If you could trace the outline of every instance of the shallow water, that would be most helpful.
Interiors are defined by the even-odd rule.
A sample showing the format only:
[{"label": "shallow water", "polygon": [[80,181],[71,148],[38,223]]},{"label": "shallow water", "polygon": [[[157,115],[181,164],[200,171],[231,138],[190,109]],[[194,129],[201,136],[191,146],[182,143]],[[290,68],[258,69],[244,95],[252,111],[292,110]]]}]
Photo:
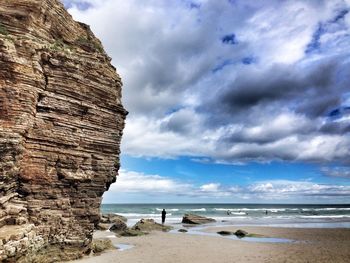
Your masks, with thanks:
[{"label": "shallow water", "polygon": [[123,251],[134,248],[134,245],[119,243],[115,245],[116,247],[119,251]]},{"label": "shallow water", "polygon": [[221,235],[217,233],[205,232],[206,231],[202,231],[206,229],[210,226],[201,226],[199,227],[195,227],[187,228],[185,229],[189,231],[184,233],[178,232],[178,228],[170,231],[170,233],[178,234],[182,234],[197,235],[204,236],[219,237],[234,240],[238,240],[248,242],[254,242],[273,243],[288,243],[297,242],[294,240],[282,238],[261,237],[244,237],[240,238],[235,235]]}]

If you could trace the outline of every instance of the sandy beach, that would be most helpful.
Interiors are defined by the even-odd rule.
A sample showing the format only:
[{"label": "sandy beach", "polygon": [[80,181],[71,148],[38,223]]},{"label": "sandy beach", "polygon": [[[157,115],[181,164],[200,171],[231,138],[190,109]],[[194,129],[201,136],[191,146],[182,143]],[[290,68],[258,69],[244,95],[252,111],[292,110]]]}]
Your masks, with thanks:
[{"label": "sandy beach", "polygon": [[[181,262],[202,263],[262,262],[350,262],[350,229],[300,228],[249,227],[240,227],[250,233],[262,235],[266,237],[291,239],[290,242],[277,243],[267,242],[255,242],[240,240],[233,240],[219,236],[194,235],[181,233],[175,233],[153,232],[149,235],[138,237],[113,237],[113,233],[97,231],[94,238],[101,238],[106,237],[110,238],[116,247],[119,243],[132,245],[135,247],[123,251],[117,250],[108,251],[98,256],[87,257],[73,262],[78,263],[100,262],[106,263],[110,262],[127,263],[177,263]],[[201,230],[210,233],[215,233],[221,230],[236,231],[238,227],[226,226],[210,227]]]}]

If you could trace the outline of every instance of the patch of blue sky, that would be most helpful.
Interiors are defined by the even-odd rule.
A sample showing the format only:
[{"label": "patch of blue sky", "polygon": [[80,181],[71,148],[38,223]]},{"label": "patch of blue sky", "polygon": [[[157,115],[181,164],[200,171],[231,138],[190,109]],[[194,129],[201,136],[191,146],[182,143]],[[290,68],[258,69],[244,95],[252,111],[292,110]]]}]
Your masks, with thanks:
[{"label": "patch of blue sky", "polygon": [[[199,1],[184,0],[180,0],[182,1],[178,1],[187,8],[192,9],[200,9],[201,7],[201,3],[197,2]],[[177,1],[173,2],[176,3],[176,2]]]},{"label": "patch of blue sky", "polygon": [[226,34],[228,35],[224,35],[221,39],[222,43],[225,44],[234,45],[238,44],[238,42],[236,38],[236,35],[234,34]]},{"label": "patch of blue sky", "polygon": [[310,42],[306,47],[305,52],[305,54],[307,54],[320,51],[321,47],[321,41],[320,41],[322,36],[330,31],[335,30],[330,28],[333,26],[333,28],[335,24],[341,24],[345,17],[349,12],[349,10],[345,9],[338,12],[335,17],[325,22],[320,22],[312,36],[312,38]]},{"label": "patch of blue sky", "polygon": [[224,69],[225,67],[238,64],[250,65],[256,63],[257,61],[257,59],[253,57],[247,56],[249,57],[244,57],[240,60],[238,60],[228,59],[224,60],[217,65],[212,69],[212,72],[215,73],[220,71]]},{"label": "patch of blue sky", "polygon": [[333,109],[328,113],[328,117],[332,120],[334,120],[342,118],[342,117],[350,115],[350,105],[346,105]]},{"label": "patch of blue sky", "polygon": [[194,2],[191,2],[190,5],[190,9],[200,9],[201,6],[202,5]]},{"label": "patch of blue sky", "polygon": [[348,13],[349,13],[349,9],[343,9],[345,10],[341,10],[333,19],[328,22],[332,23],[336,23],[341,20],[343,20]]},{"label": "patch of blue sky", "polygon": [[162,176],[192,183],[198,185],[210,183],[219,183],[224,186],[230,186],[234,185],[245,186],[258,181],[281,180],[301,181],[306,179],[312,181],[326,183],[334,183],[332,179],[323,175],[320,171],[320,167],[315,164],[274,162],[266,163],[248,163],[244,165],[233,165],[213,163],[206,163],[194,161],[192,157],[182,157],[175,159],[143,158],[139,158],[126,155],[122,155],[121,158],[122,169],[149,174]]},{"label": "patch of blue sky", "polygon": [[329,117],[340,117],[338,116],[342,113],[341,112],[340,108],[338,108],[333,110],[329,113]]},{"label": "patch of blue sky", "polygon": [[241,59],[242,64],[248,65],[252,64],[256,62],[256,58],[249,56],[247,57],[242,58],[242,61]]},{"label": "patch of blue sky", "polygon": [[219,64],[213,68],[212,72],[215,73],[222,70],[223,69],[228,66],[236,64],[238,62],[233,61],[235,60],[229,59],[227,59],[223,61]]},{"label": "patch of blue sky", "polygon": [[181,111],[179,110],[186,108],[182,106],[178,106],[176,107],[171,108],[164,114],[168,116],[176,112]]},{"label": "patch of blue sky", "polygon": [[313,34],[311,42],[307,45],[305,52],[306,54],[319,50],[321,46],[320,39],[321,37],[326,31],[323,24],[321,23],[319,23],[317,28],[315,32]]}]

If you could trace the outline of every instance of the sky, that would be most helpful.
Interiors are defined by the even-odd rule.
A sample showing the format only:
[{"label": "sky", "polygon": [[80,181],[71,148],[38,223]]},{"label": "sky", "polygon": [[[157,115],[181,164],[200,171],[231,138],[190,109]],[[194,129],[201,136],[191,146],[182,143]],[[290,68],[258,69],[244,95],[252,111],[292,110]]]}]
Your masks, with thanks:
[{"label": "sky", "polygon": [[129,112],[122,142],[121,169],[117,181],[104,196],[103,203],[319,203],[349,203],[350,189],[350,0],[312,0],[294,1],[269,0],[263,1],[243,0],[63,0],[64,4],[75,19],[89,25],[101,42],[123,80],[123,104]]}]

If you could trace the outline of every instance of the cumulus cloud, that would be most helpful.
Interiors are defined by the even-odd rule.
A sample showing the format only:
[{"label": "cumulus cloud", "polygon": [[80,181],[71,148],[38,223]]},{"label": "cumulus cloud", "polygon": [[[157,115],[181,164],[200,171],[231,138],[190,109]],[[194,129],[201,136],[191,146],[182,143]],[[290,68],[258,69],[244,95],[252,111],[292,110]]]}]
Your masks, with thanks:
[{"label": "cumulus cloud", "polygon": [[135,192],[158,193],[181,193],[181,191],[189,191],[192,187],[190,184],[182,183],[169,178],[158,176],[160,175],[150,175],[142,173],[131,171],[127,171],[122,169],[119,173],[118,179],[118,183],[111,186],[110,191],[124,192],[128,192],[130,193]]},{"label": "cumulus cloud", "polygon": [[206,184],[201,186],[200,189],[201,191],[206,192],[217,192],[219,190],[220,186],[220,184],[214,183],[209,183],[211,184]]},{"label": "cumulus cloud", "polygon": [[121,170],[118,179],[118,183],[111,186],[110,191],[121,193],[139,193],[147,195],[162,195],[166,194],[178,196],[186,196],[190,198],[228,198],[228,200],[245,200],[249,201],[264,200],[293,200],[314,197],[333,197],[343,199],[350,198],[350,186],[335,185],[329,184],[322,184],[304,181],[277,180],[256,182],[252,184],[244,186],[230,185],[223,185],[217,182],[213,182],[201,185],[196,185],[192,183],[184,182],[167,177],[156,175],[152,175],[131,171]]},{"label": "cumulus cloud", "polygon": [[136,156],[170,158],[187,155],[214,161],[232,163],[275,160],[316,162],[323,163],[334,162],[349,166],[350,146],[350,97],[349,93],[350,79],[349,75],[350,65],[348,44],[350,40],[350,6],[348,1],[262,1],[164,1],[148,0],[142,1],[102,0],[66,0],[66,4],[75,18],[89,24],[105,46],[124,82],[123,101],[130,114],[127,121],[122,147],[124,153]]}]

